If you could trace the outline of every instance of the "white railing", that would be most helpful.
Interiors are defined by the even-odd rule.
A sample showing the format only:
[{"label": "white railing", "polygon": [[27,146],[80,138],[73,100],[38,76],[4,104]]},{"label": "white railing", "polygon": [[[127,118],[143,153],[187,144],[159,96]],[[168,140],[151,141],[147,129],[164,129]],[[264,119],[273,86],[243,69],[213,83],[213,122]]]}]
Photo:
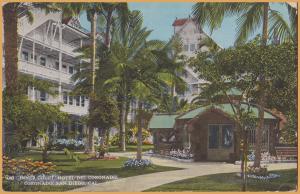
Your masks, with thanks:
[{"label": "white railing", "polygon": [[25,73],[44,78],[51,80],[57,81],[61,80],[61,82],[69,84],[72,83],[71,76],[73,75],[63,72],[59,72],[58,70],[48,67],[39,65],[28,61],[20,60],[19,63],[19,68],[18,66],[19,71]]},{"label": "white railing", "polygon": [[69,105],[63,104],[65,105],[60,108],[62,110],[60,111],[66,112],[70,114],[73,114],[81,116],[84,115],[88,114],[88,105],[87,101],[85,101],[85,105],[84,107],[80,106],[77,106],[73,104],[74,105]]}]

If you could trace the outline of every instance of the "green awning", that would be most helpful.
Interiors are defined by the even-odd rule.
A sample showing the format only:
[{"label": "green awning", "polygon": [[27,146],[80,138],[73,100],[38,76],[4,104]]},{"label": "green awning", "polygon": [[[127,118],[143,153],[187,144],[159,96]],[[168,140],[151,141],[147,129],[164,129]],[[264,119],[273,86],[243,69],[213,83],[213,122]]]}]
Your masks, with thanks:
[{"label": "green awning", "polygon": [[[213,105],[204,106],[190,111],[178,117],[177,119],[191,119],[200,114],[213,107],[222,111],[227,114],[232,115],[234,114],[231,106],[228,102],[227,104],[222,104],[211,106]],[[256,106],[252,105],[250,105],[250,110],[255,117],[258,118],[258,109]],[[264,116],[265,119],[276,119],[276,117],[269,113],[270,112],[265,111]],[[248,104],[242,104],[242,108],[246,109],[248,108]]]},{"label": "green awning", "polygon": [[149,129],[162,129],[173,128],[175,123],[175,120],[178,115],[176,114],[171,115],[167,114],[154,114],[150,120],[149,125]]}]

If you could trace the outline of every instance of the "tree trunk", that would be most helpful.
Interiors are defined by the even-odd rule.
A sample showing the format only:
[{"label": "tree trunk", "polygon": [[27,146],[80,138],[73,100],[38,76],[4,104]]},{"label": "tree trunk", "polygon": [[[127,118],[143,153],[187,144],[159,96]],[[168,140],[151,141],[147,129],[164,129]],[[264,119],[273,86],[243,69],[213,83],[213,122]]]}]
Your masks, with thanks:
[{"label": "tree trunk", "polygon": [[18,91],[17,83],[18,75],[18,39],[17,24],[18,20],[17,15],[17,11],[16,7],[18,3],[8,3],[3,6],[4,31],[4,39],[5,71],[5,77],[7,92],[8,96],[14,96]]},{"label": "tree trunk", "polygon": [[46,148],[44,148],[42,152],[42,160],[43,162],[47,162],[48,160],[48,151],[47,153],[48,149]]},{"label": "tree trunk", "polygon": [[138,130],[137,147],[137,160],[141,160],[142,158],[142,141],[143,143],[142,134],[142,105],[143,105],[141,101],[138,101],[138,117],[137,124]]},{"label": "tree trunk", "polygon": [[[261,71],[262,71],[259,76],[259,88],[260,92],[258,104],[259,114],[258,112],[259,120],[258,126],[257,128],[255,138],[255,150],[254,154],[255,154],[254,166],[256,167],[260,167],[261,154],[262,140],[262,135],[264,127],[264,111],[265,99],[265,95],[264,86],[265,78],[263,70],[263,66]],[[268,39],[268,15],[269,3],[264,3],[263,27],[262,36],[262,46],[266,46]]]},{"label": "tree trunk", "polygon": [[121,129],[120,133],[121,139],[121,149],[122,151],[126,151],[126,99],[125,96],[122,102],[121,119]]},{"label": "tree trunk", "polygon": [[95,76],[96,60],[96,27],[97,17],[97,13],[93,13],[91,20],[91,30],[92,46],[91,44],[92,48],[92,54],[91,58],[92,70],[92,90],[93,94],[95,91]]},{"label": "tree trunk", "polygon": [[105,37],[105,44],[108,49],[110,46],[110,30],[111,26],[112,14],[112,10],[109,10],[107,16],[106,30]]},{"label": "tree trunk", "polygon": [[[94,105],[93,100],[94,102],[95,94],[95,75],[96,57],[96,27],[97,17],[97,13],[93,13],[92,17],[91,18],[91,36],[92,40],[91,49],[92,51],[91,56],[92,74],[92,90],[90,96],[90,100],[89,107],[90,105],[89,111],[89,115],[93,109],[94,111],[94,108],[92,108]],[[88,144],[89,146],[88,151],[89,153],[93,153],[94,151],[94,128],[93,126],[89,126],[88,140]]]}]

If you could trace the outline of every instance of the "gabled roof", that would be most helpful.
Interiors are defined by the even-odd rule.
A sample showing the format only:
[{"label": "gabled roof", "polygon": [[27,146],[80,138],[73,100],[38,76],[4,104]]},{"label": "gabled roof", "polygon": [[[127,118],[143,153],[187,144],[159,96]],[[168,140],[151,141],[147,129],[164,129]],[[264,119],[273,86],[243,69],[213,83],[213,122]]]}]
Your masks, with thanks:
[{"label": "gabled roof", "polygon": [[[191,119],[197,116],[198,115],[203,113],[212,108],[218,109],[223,112],[229,115],[233,115],[234,113],[230,104],[228,103],[224,104],[222,104],[211,106],[213,105],[204,106],[194,109],[184,114],[177,117],[176,119]],[[250,105],[250,110],[255,118],[258,118],[258,108],[254,105]],[[265,111],[264,116],[265,119],[277,119],[276,117],[267,111]],[[246,109],[248,108],[248,104],[244,103],[242,104],[242,108]]]},{"label": "gabled roof", "polygon": [[149,123],[149,129],[169,129],[174,127],[176,116],[177,118],[178,114],[154,114],[150,120]]},{"label": "gabled roof", "polygon": [[[174,26],[181,26],[185,24],[186,22],[187,21],[191,18],[182,18],[180,19],[175,19],[175,20],[172,25],[172,26],[176,27]],[[194,21],[195,21],[195,19],[191,19]]]}]

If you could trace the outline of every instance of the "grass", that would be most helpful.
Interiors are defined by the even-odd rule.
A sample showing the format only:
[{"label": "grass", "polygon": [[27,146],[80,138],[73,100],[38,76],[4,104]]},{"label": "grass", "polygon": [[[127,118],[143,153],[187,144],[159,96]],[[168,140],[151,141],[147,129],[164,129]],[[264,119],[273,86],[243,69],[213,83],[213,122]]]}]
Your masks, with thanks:
[{"label": "grass", "polygon": [[[126,151],[131,152],[136,152],[137,150],[137,145],[126,145]],[[118,147],[120,146],[110,146],[109,148],[109,152],[119,152],[123,151]],[[143,152],[147,151],[155,149],[154,148],[154,146],[152,145],[144,145],[142,146],[142,150]]]},{"label": "grass", "polygon": [[[241,178],[237,177],[236,173],[225,173],[221,174],[218,174],[202,176],[183,180],[165,184],[145,191],[161,191],[165,192],[174,191],[193,191],[197,192],[218,191],[241,191]],[[282,177],[267,181],[263,181],[252,179],[248,179],[248,186],[247,191],[286,191],[296,189],[297,181],[297,169],[291,169],[287,170],[283,170],[273,171],[273,172],[281,175]]]},{"label": "grass", "polygon": [[[96,176],[105,175],[116,175],[120,178],[139,175],[164,171],[176,170],[180,168],[153,165],[150,167],[142,169],[126,169],[122,167],[127,158],[121,157],[115,160],[86,160],[89,156],[85,154],[78,154],[81,162],[77,164],[74,160],[70,159],[64,154],[49,154],[49,160],[57,166],[57,171],[61,171],[60,175],[98,175]],[[70,186],[66,185],[60,186],[25,186],[20,184],[14,186],[14,191],[63,191],[73,189],[80,186]],[[17,159],[31,158],[34,161],[41,161],[41,153],[29,153],[22,156],[14,157]]]}]

